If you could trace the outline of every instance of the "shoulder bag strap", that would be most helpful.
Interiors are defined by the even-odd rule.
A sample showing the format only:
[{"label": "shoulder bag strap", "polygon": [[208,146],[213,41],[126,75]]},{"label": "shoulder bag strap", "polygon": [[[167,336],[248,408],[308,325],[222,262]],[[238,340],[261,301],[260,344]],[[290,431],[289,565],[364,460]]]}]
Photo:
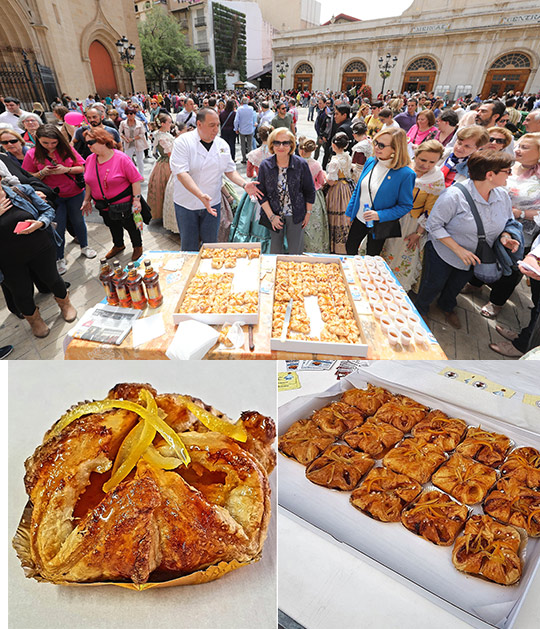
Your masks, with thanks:
[{"label": "shoulder bag strap", "polygon": [[486,239],[483,223],[479,214],[475,203],[471,195],[467,189],[464,185],[460,183],[455,183],[455,187],[459,188],[464,195],[469,205],[477,226],[478,236],[479,241],[485,241]]},{"label": "shoulder bag strap", "polygon": [[102,194],[103,200],[107,201],[107,199],[104,193],[100,179],[99,174],[98,168],[98,164],[97,155],[96,157],[95,163],[96,175],[101,192]]}]

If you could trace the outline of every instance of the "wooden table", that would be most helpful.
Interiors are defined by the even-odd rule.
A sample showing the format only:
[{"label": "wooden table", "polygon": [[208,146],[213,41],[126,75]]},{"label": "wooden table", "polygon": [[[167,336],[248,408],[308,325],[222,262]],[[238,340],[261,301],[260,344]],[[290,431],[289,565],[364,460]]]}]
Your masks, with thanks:
[{"label": "wooden table", "polygon": [[[144,255],[152,261],[153,268],[159,271],[160,283],[164,298],[163,305],[157,309],[147,308],[141,316],[149,316],[162,312],[166,333],[160,337],[134,348],[131,332],[119,346],[74,339],[68,345],[65,354],[65,359],[74,360],[110,360],[114,359],[125,360],[160,360],[167,359],[166,352],[177,330],[171,318],[180,295],[198,254],[182,252],[150,252]],[[206,355],[206,359],[276,360],[279,359],[302,359],[315,360],[320,359],[355,358],[334,355],[273,351],[270,347],[270,334],[272,326],[272,312],[273,284],[275,275],[276,257],[271,255],[262,255],[261,262],[260,315],[258,324],[253,327],[254,351],[249,351],[248,330],[244,325],[245,339],[244,347],[231,350],[217,343]],[[356,307],[369,348],[367,359],[405,360],[405,359],[426,360],[446,359],[446,355],[433,337],[428,347],[418,348],[413,345],[405,349],[399,345],[391,347],[370,309],[351,258],[342,256],[356,286],[365,299],[355,302]],[[184,264],[180,271],[169,272],[163,268],[171,258],[184,258]]]}]

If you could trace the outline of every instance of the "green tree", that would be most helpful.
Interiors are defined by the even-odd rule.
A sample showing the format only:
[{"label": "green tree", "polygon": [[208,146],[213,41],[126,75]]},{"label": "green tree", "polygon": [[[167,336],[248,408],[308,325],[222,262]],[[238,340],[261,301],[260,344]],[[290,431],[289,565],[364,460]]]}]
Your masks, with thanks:
[{"label": "green tree", "polygon": [[164,89],[164,79],[170,75],[180,75],[185,78],[200,75],[213,76],[213,68],[206,64],[201,54],[186,43],[185,37],[177,21],[158,7],[154,7],[138,25],[141,53],[146,78],[148,82],[158,82],[161,90]]}]

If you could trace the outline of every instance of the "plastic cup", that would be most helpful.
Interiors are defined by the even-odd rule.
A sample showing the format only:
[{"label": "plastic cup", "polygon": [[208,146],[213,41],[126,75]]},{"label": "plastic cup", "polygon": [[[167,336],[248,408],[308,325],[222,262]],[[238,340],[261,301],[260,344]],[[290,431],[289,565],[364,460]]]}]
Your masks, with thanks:
[{"label": "plastic cup", "polygon": [[386,307],[391,304],[394,304],[394,300],[391,294],[382,294],[381,297],[383,303]]},{"label": "plastic cup", "polygon": [[400,308],[402,312],[405,316],[408,316],[413,314],[413,310],[409,303],[404,299],[400,303]]},{"label": "plastic cup", "polygon": [[399,313],[394,317],[394,321],[397,328],[401,330],[408,327],[408,322],[406,318],[403,314]]},{"label": "plastic cup", "polygon": [[417,326],[414,330],[414,341],[416,345],[421,346],[427,346],[428,344],[428,338],[426,333],[424,329]]},{"label": "plastic cup", "polygon": [[420,317],[412,312],[408,314],[407,315],[407,319],[409,327],[414,330],[417,327],[421,329]]},{"label": "plastic cup", "polygon": [[396,316],[400,315],[400,311],[398,306],[392,303],[393,304],[388,304],[386,308],[388,314],[395,322]]},{"label": "plastic cup", "polygon": [[389,328],[393,327],[393,322],[390,316],[386,314],[385,314],[380,317],[380,323],[382,328],[385,333]]},{"label": "plastic cup", "polygon": [[386,311],[385,307],[379,302],[380,303],[375,303],[371,305],[372,310],[374,315],[377,320],[378,320],[382,319],[380,318],[385,315]]},{"label": "plastic cup", "polygon": [[370,296],[377,296],[377,292],[375,287],[373,285],[369,284],[364,287],[369,300]]},{"label": "plastic cup", "polygon": [[408,328],[404,328],[400,330],[400,342],[403,347],[407,347],[410,346],[413,341],[414,335],[412,331]]},{"label": "plastic cup", "polygon": [[390,291],[388,287],[385,283],[381,283],[376,285],[378,291],[381,295],[384,294],[390,294]]},{"label": "plastic cup", "polygon": [[390,344],[392,346],[394,346],[399,343],[400,339],[400,332],[394,327],[389,327],[386,331],[387,336]]}]

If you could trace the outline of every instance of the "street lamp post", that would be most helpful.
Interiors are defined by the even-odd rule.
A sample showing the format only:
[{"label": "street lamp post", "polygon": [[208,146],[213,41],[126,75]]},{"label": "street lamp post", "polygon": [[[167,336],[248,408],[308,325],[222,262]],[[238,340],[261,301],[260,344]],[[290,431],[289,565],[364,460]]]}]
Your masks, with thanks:
[{"label": "street lamp post", "polygon": [[397,56],[391,57],[391,53],[387,53],[384,60],[382,56],[380,56],[378,62],[380,71],[380,75],[383,80],[381,91],[384,98],[384,88],[386,79],[390,76],[391,72],[389,71],[394,68],[398,60]]},{"label": "street lamp post", "polygon": [[115,43],[118,51],[120,58],[124,65],[124,69],[128,72],[130,79],[131,86],[131,90],[132,94],[135,94],[134,85],[132,75],[134,67],[131,63],[135,56],[136,49],[134,45],[130,43],[125,35]]},{"label": "street lamp post", "polygon": [[280,90],[282,93],[283,89],[283,80],[286,76],[286,74],[289,68],[289,64],[285,61],[284,62],[283,60],[276,63],[276,68],[278,72],[278,77],[280,80]]}]

